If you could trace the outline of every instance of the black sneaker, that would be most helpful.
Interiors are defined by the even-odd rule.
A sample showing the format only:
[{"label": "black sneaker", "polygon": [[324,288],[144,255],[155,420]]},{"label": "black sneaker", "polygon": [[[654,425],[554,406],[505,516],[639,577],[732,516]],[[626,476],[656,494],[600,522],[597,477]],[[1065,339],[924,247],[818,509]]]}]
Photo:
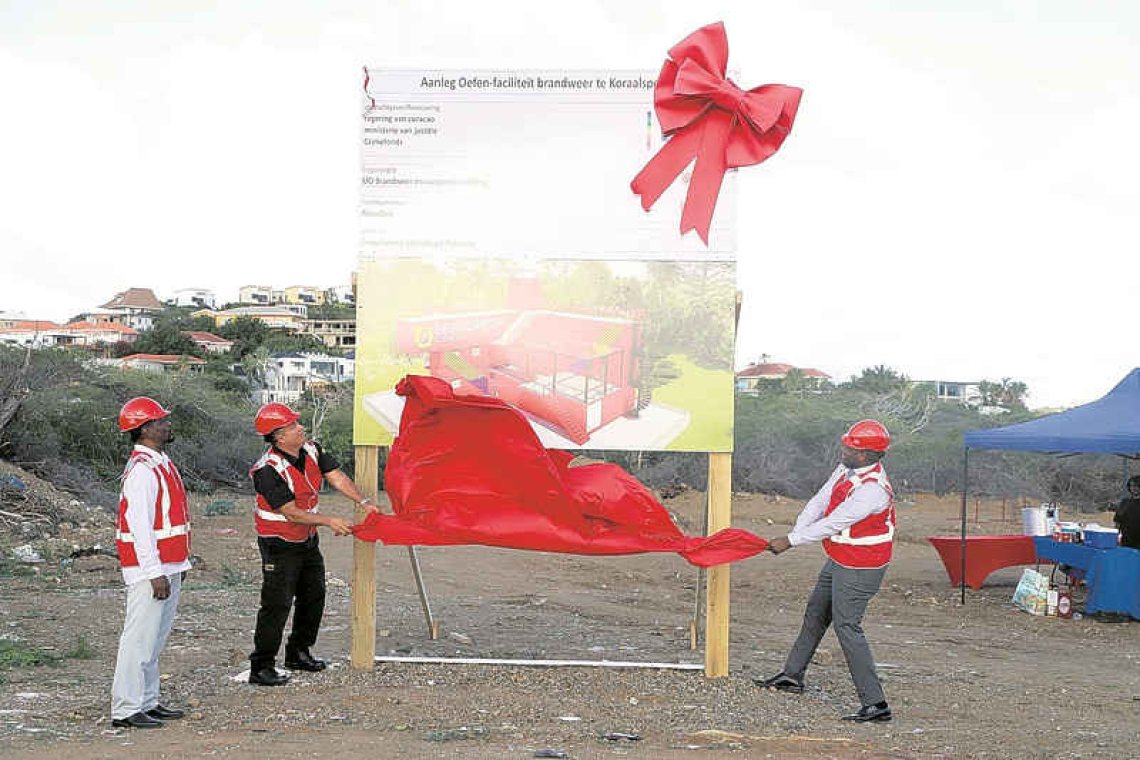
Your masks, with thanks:
[{"label": "black sneaker", "polygon": [[753,683],[758,686],[764,688],[769,688],[790,693],[798,694],[804,692],[804,685],[802,681],[786,674],[782,672],[768,679],[753,679]]},{"label": "black sneaker", "polygon": [[858,712],[843,716],[841,720],[860,722],[884,722],[892,720],[892,713],[886,701],[876,704],[863,706]]}]

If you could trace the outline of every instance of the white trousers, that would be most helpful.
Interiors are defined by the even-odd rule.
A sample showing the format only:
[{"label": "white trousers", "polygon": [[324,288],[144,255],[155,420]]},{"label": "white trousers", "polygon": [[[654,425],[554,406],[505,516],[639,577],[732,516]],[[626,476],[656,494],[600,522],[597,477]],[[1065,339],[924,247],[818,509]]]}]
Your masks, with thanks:
[{"label": "white trousers", "polygon": [[181,573],[176,573],[168,576],[170,583],[170,596],[165,600],[155,600],[149,579],[127,586],[127,597],[125,623],[120,639],[112,691],[111,714],[113,719],[122,719],[154,708],[159,702],[159,679],[158,658],[166,642],[174,620],[181,588]]}]

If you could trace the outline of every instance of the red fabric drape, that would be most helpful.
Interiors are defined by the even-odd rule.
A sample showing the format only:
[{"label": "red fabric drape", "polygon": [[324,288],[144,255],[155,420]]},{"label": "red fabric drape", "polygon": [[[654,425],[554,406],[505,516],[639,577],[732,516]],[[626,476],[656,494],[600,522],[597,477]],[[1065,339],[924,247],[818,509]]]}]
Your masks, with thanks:
[{"label": "red fabric drape", "polygon": [[472,544],[587,555],[616,555],[649,552],[676,552],[692,564],[705,567],[746,558],[767,549],[767,540],[740,529],[725,529],[707,538],[685,536],[672,522],[667,511],[643,485],[615,464],[597,464],[569,467],[574,454],[545,448],[521,412],[493,397],[454,394],[449,384],[434,377],[407,376],[396,386],[397,393],[407,398],[398,435],[391,448],[386,467],[385,486],[396,515],[371,515],[353,530],[357,538],[397,545],[445,545]]}]

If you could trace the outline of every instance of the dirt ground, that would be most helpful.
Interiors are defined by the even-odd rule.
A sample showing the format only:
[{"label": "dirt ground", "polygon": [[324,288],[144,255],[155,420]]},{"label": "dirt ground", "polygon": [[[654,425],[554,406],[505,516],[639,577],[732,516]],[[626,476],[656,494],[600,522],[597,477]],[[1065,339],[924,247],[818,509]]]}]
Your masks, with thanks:
[{"label": "dirt ground", "polygon": [[[899,541],[883,588],[864,621],[896,719],[886,724],[853,725],[838,718],[859,706],[837,642],[830,631],[807,675],[809,689],[799,697],[758,689],[750,679],[779,672],[824,555],[818,546],[796,548],[778,557],[767,553],[731,566],[730,676],[710,681],[700,671],[467,665],[380,664],[370,673],[349,667],[352,541],[321,535],[330,585],[324,625],[315,652],[333,662],[321,675],[296,675],[286,688],[256,688],[232,679],[247,666],[261,577],[246,496],[215,497],[192,502],[196,567],[187,581],[173,632],[161,662],[164,704],[186,708],[190,715],[158,731],[115,731],[109,724],[109,693],[125,598],[115,560],[102,555],[68,558],[64,549],[113,544],[109,517],[66,523],[42,564],[0,566],[0,640],[66,655],[54,665],[0,668],[0,756],[14,758],[233,756],[299,758],[359,752],[382,758],[526,758],[535,756],[666,758],[725,756],[796,758],[1123,758],[1140,756],[1140,622],[1100,615],[1068,620],[1030,616],[1009,604],[1021,568],[996,571],[980,591],[968,590],[964,608],[926,536],[956,532],[959,502],[927,496],[899,504]],[[420,549],[424,575],[441,636],[429,640],[405,549],[377,546],[377,654],[383,655],[701,663],[704,655],[688,646],[698,571],[674,555],[592,558],[473,547]],[[768,537],[786,533],[800,503],[742,494],[734,498],[734,524]],[[1008,504],[1009,521],[1002,523],[1000,503],[969,507],[973,533],[1020,533],[1019,512]],[[665,502],[686,532],[698,534],[705,495],[691,491]],[[206,505],[230,497],[238,507],[233,516],[205,516]],[[349,504],[339,497],[325,496],[322,512],[349,515]],[[1110,515],[1085,516],[1110,525]]]}]

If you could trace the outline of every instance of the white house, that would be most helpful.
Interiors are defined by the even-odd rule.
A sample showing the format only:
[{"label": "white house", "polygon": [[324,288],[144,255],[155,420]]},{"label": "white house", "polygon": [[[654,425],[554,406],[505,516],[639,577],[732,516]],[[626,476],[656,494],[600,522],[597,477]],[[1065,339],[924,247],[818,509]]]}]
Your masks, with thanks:
[{"label": "white house", "polygon": [[216,296],[212,290],[203,288],[184,288],[174,291],[174,305],[184,307],[217,308]]},{"label": "white house", "polygon": [[272,355],[265,368],[265,390],[255,391],[255,401],[262,404],[271,402],[294,403],[309,389],[354,379],[354,357],[337,357],[320,354],[283,353]]},{"label": "white house", "polygon": [[184,367],[192,371],[201,371],[206,362],[199,358],[191,356],[142,354],[133,354],[117,360],[121,368],[136,369],[153,372],[172,371]]},{"label": "white house", "polygon": [[120,342],[129,343],[133,342],[137,339],[138,331],[128,326],[115,322],[97,322],[77,321],[63,326],[62,330],[82,338],[77,342],[82,345],[93,345],[103,343],[107,344]]},{"label": "white house", "polygon": [[275,290],[269,286],[248,285],[239,287],[239,303],[266,306],[273,305],[279,303],[283,300],[283,293],[279,290]]},{"label": "white house", "polygon": [[353,286],[337,286],[329,288],[325,291],[325,303],[354,305],[355,301]]},{"label": "white house", "polygon": [[81,339],[59,327],[38,329],[19,327],[0,329],[0,344],[22,347],[41,348],[74,345],[79,343]]},{"label": "white house", "polygon": [[103,323],[115,323],[126,326],[139,332],[149,330],[154,327],[154,317],[148,312],[132,310],[128,308],[100,308],[83,313],[80,318],[85,321],[98,324]]},{"label": "white house", "polygon": [[99,323],[83,322],[73,322],[63,326],[50,322],[22,321],[15,322],[13,326],[0,329],[0,343],[25,347],[39,348],[73,346],[94,346],[98,344],[111,344],[121,342],[133,342],[137,337],[137,331],[124,325],[112,322]]},{"label": "white house", "polygon": [[224,353],[229,351],[233,345],[233,341],[221,337],[206,331],[181,331],[181,334],[187,337],[202,348],[211,353]]},{"label": "white house", "polygon": [[152,329],[154,321],[153,317],[162,311],[163,305],[150,288],[130,288],[117,294],[108,302],[100,305],[99,309],[84,315],[85,319],[92,322],[107,321],[114,321],[140,331]]},{"label": "white house", "polygon": [[923,381],[929,383],[935,388],[937,399],[955,401],[973,406],[981,405],[982,399],[979,381],[954,381],[935,380],[931,381]]},{"label": "white house", "polygon": [[28,321],[26,314],[22,312],[13,312],[0,310],[0,329],[12,327],[18,322]]}]

